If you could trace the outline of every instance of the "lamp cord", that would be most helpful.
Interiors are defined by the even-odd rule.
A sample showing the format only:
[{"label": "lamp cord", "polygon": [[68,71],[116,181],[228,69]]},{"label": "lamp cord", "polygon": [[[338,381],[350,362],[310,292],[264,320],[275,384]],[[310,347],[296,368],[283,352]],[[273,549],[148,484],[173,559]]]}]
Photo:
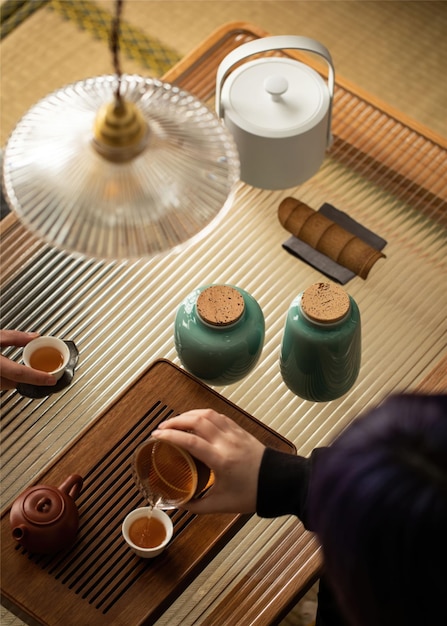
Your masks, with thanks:
[{"label": "lamp cord", "polygon": [[110,37],[110,48],[112,55],[113,65],[115,73],[117,77],[117,87],[115,93],[115,104],[116,108],[122,108],[121,79],[122,74],[120,62],[120,47],[119,42],[121,19],[123,0],[116,0],[115,5],[115,14],[112,20],[112,23]]}]

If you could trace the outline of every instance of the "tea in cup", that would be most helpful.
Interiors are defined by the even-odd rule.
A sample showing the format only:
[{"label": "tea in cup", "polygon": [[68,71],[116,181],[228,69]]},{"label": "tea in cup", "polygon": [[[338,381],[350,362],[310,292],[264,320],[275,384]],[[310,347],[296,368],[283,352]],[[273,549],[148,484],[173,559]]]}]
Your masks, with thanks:
[{"label": "tea in cup", "polygon": [[141,507],[130,512],[126,517],[122,525],[122,533],[124,538],[127,543],[137,555],[143,558],[152,558],[157,556],[162,553],[172,538],[173,532],[173,524],[171,519],[168,514],[159,509],[151,507]]},{"label": "tea in cup", "polygon": [[24,364],[29,367],[49,373],[58,381],[63,375],[70,359],[70,352],[66,343],[59,338],[48,336],[41,336],[28,343],[24,348],[22,353]]}]

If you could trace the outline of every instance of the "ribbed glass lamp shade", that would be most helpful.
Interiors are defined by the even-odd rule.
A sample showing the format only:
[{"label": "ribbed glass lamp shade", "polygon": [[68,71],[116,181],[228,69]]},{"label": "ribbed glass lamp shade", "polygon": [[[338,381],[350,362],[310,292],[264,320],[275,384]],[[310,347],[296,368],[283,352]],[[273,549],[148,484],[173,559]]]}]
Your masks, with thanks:
[{"label": "ribbed glass lamp shade", "polygon": [[8,141],[4,155],[4,185],[8,202],[26,224],[49,242],[65,250],[99,258],[134,258],[150,256],[175,248],[194,238],[205,235],[215,218],[223,215],[230,206],[234,187],[239,178],[239,157],[231,135],[208,107],[190,94],[172,85],[155,79],[123,75],[120,90],[123,99],[144,123],[144,131],[131,147],[118,145],[111,147],[95,139],[101,108],[113,102],[117,83],[116,76],[102,76],[74,83],[49,95],[32,107],[19,122]]}]

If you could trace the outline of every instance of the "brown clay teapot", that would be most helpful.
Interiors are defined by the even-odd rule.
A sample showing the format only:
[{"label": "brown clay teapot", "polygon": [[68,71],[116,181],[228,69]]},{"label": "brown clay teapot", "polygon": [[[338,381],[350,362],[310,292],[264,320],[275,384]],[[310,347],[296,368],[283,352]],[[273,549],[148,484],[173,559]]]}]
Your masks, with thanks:
[{"label": "brown clay teapot", "polygon": [[83,478],[76,474],[72,474],[57,488],[40,484],[28,488],[14,501],[10,513],[10,522],[12,529],[12,535],[15,540],[32,553],[45,554],[51,554],[70,547],[75,540],[79,524],[79,516],[75,501],[81,491],[83,484]]}]

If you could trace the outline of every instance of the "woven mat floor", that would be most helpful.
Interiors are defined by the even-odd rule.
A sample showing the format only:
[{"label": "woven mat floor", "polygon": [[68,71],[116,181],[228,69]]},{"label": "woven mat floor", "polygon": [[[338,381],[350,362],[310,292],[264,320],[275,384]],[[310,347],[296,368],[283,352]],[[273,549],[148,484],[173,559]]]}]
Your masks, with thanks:
[{"label": "woven mat floor", "polygon": [[[337,73],[369,93],[443,136],[447,137],[445,62],[447,58],[447,2],[378,2],[274,0],[265,1],[203,0],[126,0],[123,16],[134,33],[145,35],[150,42],[146,55],[154,64],[144,67],[136,54],[133,59],[126,55],[123,64],[125,71],[159,75],[180,55],[187,53],[219,26],[229,21],[249,21],[274,34],[302,34],[319,40],[331,51]],[[110,57],[99,28],[85,17],[94,6],[98,12],[113,10],[113,0],[97,0],[93,2],[63,0],[51,1],[33,0],[33,5],[44,4],[4,38],[1,44],[2,67],[1,80],[1,128],[0,145],[4,145],[14,125],[31,105],[50,91],[74,80],[112,71]],[[165,50],[168,54],[159,65]]]},{"label": "woven mat floor", "polygon": [[[194,48],[216,28],[229,21],[248,21],[274,34],[299,34],[316,38],[329,48],[334,60],[336,73],[433,132],[447,138],[445,62],[447,58],[447,2],[404,2],[303,1],[163,0],[129,0],[124,4],[125,36],[123,71],[159,77],[182,56]],[[31,105],[51,91],[75,80],[112,71],[110,56],[105,40],[110,12],[113,8],[112,0],[83,1],[32,0],[33,7],[1,40],[1,126],[0,146],[4,146],[15,124]],[[314,588],[283,622],[281,626],[307,626],[313,619],[316,592]],[[23,623],[2,608],[0,623],[6,626],[18,626]],[[2,11],[9,3],[3,0],[1,4]]]}]

